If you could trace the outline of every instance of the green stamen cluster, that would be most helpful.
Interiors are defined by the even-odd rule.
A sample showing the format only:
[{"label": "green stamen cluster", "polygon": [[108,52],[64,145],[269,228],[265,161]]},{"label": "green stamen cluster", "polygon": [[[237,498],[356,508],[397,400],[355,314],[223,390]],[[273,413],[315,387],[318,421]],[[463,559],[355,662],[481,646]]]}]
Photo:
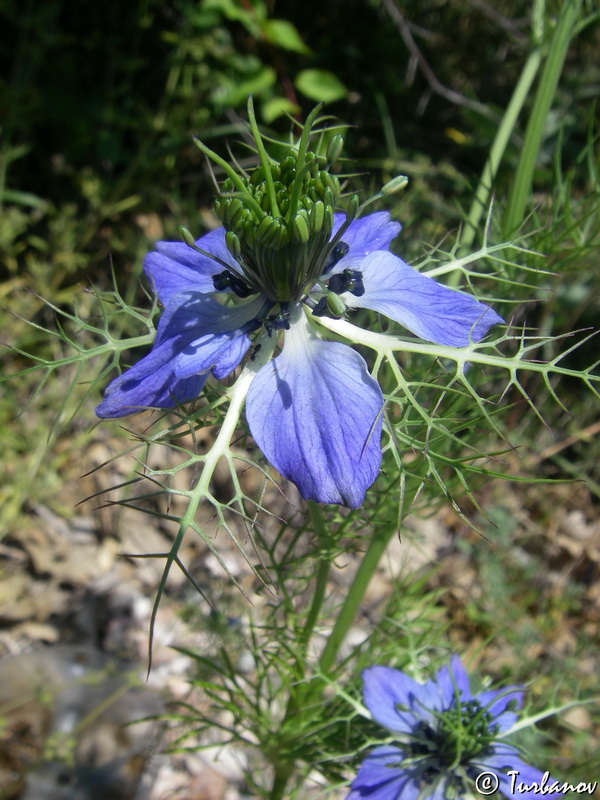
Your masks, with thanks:
[{"label": "green stamen cluster", "polygon": [[238,172],[202,143],[196,140],[198,147],[212,160],[222,167],[228,175],[213,206],[226,231],[226,245],[239,265],[244,279],[250,289],[262,294],[275,303],[299,301],[321,276],[336,242],[330,242],[334,220],[334,212],[340,196],[340,181],[328,171],[341,152],[344,139],[337,133],[331,138],[325,160],[307,149],[319,108],[315,109],[308,117],[297,147],[291,147],[281,162],[275,162],[268,156],[255,119],[252,100],[247,106],[250,124],[260,162],[259,166],[249,174]]},{"label": "green stamen cluster", "polygon": [[[320,277],[328,252],[328,245],[333,227],[335,207],[340,193],[339,180],[325,169],[320,168],[318,156],[311,152],[302,153],[291,149],[281,162],[258,166],[248,177],[239,176],[238,182],[227,178],[215,203],[215,210],[227,231],[226,240],[229,250],[239,262],[248,281],[275,302],[298,300],[308,286]],[[240,191],[239,180],[243,183],[244,190]]]},{"label": "green stamen cluster", "polygon": [[497,731],[493,725],[491,715],[481,707],[478,701],[474,700],[458,704],[441,715],[438,728],[437,735],[440,742],[441,750],[450,766],[455,763],[464,762],[485,750],[494,739]]},{"label": "green stamen cluster", "polygon": [[[317,156],[311,152],[305,153],[304,176],[298,180],[297,153],[291,150],[279,164],[272,164],[269,169],[271,181],[267,181],[265,169],[262,165],[255,169],[247,180],[243,178],[248,197],[235,193],[235,188],[230,178],[223,183],[223,192],[215,203],[215,210],[228,230],[232,231],[247,244],[267,244],[279,248],[291,239],[306,244],[311,234],[320,233],[324,226],[330,231],[333,224],[333,206],[339,193],[339,181],[325,170],[320,170]],[[272,202],[271,190],[275,192],[275,203]]]},{"label": "green stamen cluster", "polygon": [[440,768],[451,769],[468,762],[473,757],[484,752],[496,738],[497,726],[492,723],[492,718],[489,712],[482,708],[478,701],[474,700],[458,704],[440,714],[437,718],[437,724],[421,723],[417,739],[411,746],[412,755],[434,757]]}]

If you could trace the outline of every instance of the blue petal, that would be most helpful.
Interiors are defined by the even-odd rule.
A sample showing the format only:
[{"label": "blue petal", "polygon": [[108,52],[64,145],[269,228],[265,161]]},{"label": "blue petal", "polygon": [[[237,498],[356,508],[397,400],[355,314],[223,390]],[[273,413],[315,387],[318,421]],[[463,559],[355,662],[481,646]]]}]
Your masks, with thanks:
[{"label": "blue petal", "polygon": [[[371,214],[353,221],[342,236],[342,241],[349,245],[349,250],[345,257],[341,259],[331,273],[338,272],[346,268],[357,268],[367,255],[376,251],[388,250],[391,242],[399,233],[401,229],[400,223],[390,221],[390,213],[382,211]],[[346,216],[338,213],[334,215],[334,224],[332,232],[332,238],[339,229],[345,220]]]},{"label": "blue petal", "polygon": [[[136,364],[109,384],[102,402],[95,410],[100,418],[115,418],[138,412],[146,408],[169,408],[197,397],[206,381],[210,369],[222,376],[235,367],[249,347],[250,341],[244,330],[239,328],[240,320],[255,312],[257,305],[256,301],[239,308],[227,309],[205,295],[188,292],[173,297],[165,309],[160,321],[152,350]],[[178,370],[179,359],[188,355],[187,350],[193,348],[195,343],[202,356],[195,361],[196,369]]]},{"label": "blue petal", "polygon": [[174,373],[173,348],[170,341],[156,347],[143,359],[109,384],[105,391],[104,399],[96,408],[96,415],[101,418],[116,418],[139,412],[147,408],[168,408],[198,397],[208,375],[197,375],[187,379],[178,379]]},{"label": "blue petal", "polygon": [[177,359],[175,363],[175,373],[180,378],[190,377],[196,374],[211,370],[214,377],[220,380],[230,374],[240,362],[250,346],[250,339],[244,331],[234,331],[216,334],[206,334],[188,345]]},{"label": "blue petal", "polygon": [[507,710],[507,706],[512,703],[516,709],[521,708],[523,701],[524,693],[522,687],[507,687],[500,691],[489,690],[479,694],[477,698],[481,705],[491,714],[494,719],[494,723],[498,725],[499,733],[507,732],[516,722],[519,716],[512,710]]},{"label": "blue petal", "polygon": [[344,301],[350,307],[365,307],[382,313],[405,327],[420,338],[440,344],[459,347],[466,346],[472,341],[479,341],[486,334],[490,327],[503,321],[492,309],[469,296],[453,290],[416,271],[390,252],[376,252],[367,257],[361,264],[365,293],[360,298],[347,293],[342,294]]},{"label": "blue petal", "polygon": [[461,700],[469,700],[473,698],[470,689],[469,677],[460,659],[457,655],[453,655],[450,665],[442,667],[438,672],[436,676],[435,681],[439,689],[444,704],[443,708],[449,708],[454,704],[458,692],[458,696]]},{"label": "blue petal", "polygon": [[282,475],[295,483],[303,497],[325,503],[337,503],[356,508],[362,503],[366,490],[377,476],[381,459],[382,393],[376,381],[369,375],[364,359],[349,347],[341,344],[321,341],[309,330],[303,312],[286,334],[283,352],[275,359],[263,366],[251,384],[247,399],[247,418],[253,437],[266,457]]},{"label": "blue petal", "polygon": [[439,695],[431,683],[426,685],[420,684],[401,671],[383,666],[374,666],[364,670],[362,674],[364,687],[363,692],[364,701],[375,721],[392,732],[411,734],[420,721],[430,717],[426,709],[431,709],[432,695],[430,690],[434,688],[434,708],[439,711]]},{"label": "blue petal", "polygon": [[449,705],[447,699],[441,691],[436,678],[428,679],[425,684],[419,684],[419,693],[414,702],[414,709],[420,718],[431,724],[433,723],[436,717],[434,712],[442,712],[448,709]]},{"label": "blue petal", "polygon": [[372,751],[364,760],[355,779],[352,784],[350,793],[345,800],[416,800],[419,796],[419,787],[413,772],[396,766],[404,758],[404,754],[399,748],[392,746],[381,746]]},{"label": "blue petal", "polygon": [[175,360],[175,373],[180,378],[188,378],[195,374],[212,370],[213,375],[218,379],[224,378],[238,365],[250,346],[250,339],[248,335],[256,326],[254,322],[263,304],[263,298],[258,298],[246,304],[229,307],[225,307],[212,298],[202,295],[197,297],[190,309],[202,322],[195,329],[200,335],[183,347]]},{"label": "blue petal", "polygon": [[[202,293],[214,293],[213,275],[223,272],[225,268],[218,262],[197,252],[183,242],[158,241],[155,246],[155,250],[147,255],[144,261],[144,270],[154,291],[165,306],[175,294],[191,290]],[[196,241],[197,246],[216,256],[237,270],[236,263],[225,245],[225,228],[217,228]]]}]

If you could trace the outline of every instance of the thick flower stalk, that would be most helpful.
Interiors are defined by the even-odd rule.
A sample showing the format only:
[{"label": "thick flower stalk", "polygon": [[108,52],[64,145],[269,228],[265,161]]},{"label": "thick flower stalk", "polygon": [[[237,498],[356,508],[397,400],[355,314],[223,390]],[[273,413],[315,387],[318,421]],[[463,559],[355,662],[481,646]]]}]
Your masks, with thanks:
[{"label": "thick flower stalk", "polygon": [[[251,173],[236,170],[198,141],[199,147],[228,174],[214,205],[223,226],[195,240],[184,230],[184,242],[158,242],[143,264],[145,273],[164,308],[151,352],[109,385],[96,413],[102,418],[119,417],[149,408],[168,408],[197,398],[210,374],[219,380],[229,376],[244,359],[254,360],[260,348],[275,355],[262,366],[250,384],[245,407],[250,432],[269,462],[285,477],[295,483],[304,498],[358,508],[380,467],[383,395],[361,355],[348,346],[325,340],[319,317],[341,317],[356,308],[368,308],[385,315],[427,341],[460,348],[480,340],[501,318],[490,308],[419,273],[388,250],[401,228],[385,211],[359,217],[369,201],[361,206],[356,195],[351,198],[346,213],[339,212],[340,180],[329,170],[341,151],[342,137],[334,134],[324,158],[308,149],[318,109],[309,116],[299,141],[278,163],[268,157],[249,103],[249,115],[260,163]],[[406,184],[405,179],[396,179],[384,187],[379,197]],[[280,351],[274,346],[283,337]]]},{"label": "thick flower stalk", "polygon": [[[547,774],[524,763],[516,747],[505,742],[504,737],[517,722],[516,710],[522,708],[523,687],[509,687],[501,691],[488,690],[475,694],[471,691],[469,678],[459,658],[454,655],[449,666],[444,666],[434,678],[421,685],[399,670],[381,666],[368,667],[363,673],[364,701],[373,719],[391,733],[392,741],[377,747],[364,759],[346,800],[453,800],[491,794],[496,790],[509,798],[518,797],[529,800],[539,797],[540,786],[555,784]],[[563,793],[557,788],[551,796],[562,797]]]}]

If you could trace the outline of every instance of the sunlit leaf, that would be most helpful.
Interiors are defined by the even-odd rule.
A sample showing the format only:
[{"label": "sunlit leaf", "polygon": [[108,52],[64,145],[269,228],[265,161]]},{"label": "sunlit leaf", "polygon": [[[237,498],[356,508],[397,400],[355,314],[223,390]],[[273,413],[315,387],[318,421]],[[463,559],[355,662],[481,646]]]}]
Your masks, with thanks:
[{"label": "sunlit leaf", "polygon": [[306,69],[298,73],[295,80],[295,84],[299,91],[300,91],[310,99],[321,102],[333,102],[347,96],[348,90],[344,84],[332,73],[326,70],[314,69]]}]

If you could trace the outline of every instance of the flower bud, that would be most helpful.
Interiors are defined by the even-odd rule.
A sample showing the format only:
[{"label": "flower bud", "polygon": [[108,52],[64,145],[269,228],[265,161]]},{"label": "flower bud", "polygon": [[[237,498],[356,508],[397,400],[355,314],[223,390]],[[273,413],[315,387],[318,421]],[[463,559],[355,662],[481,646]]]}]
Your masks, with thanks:
[{"label": "flower bud", "polygon": [[233,229],[244,208],[242,201],[238,198],[231,198],[226,207],[223,222]]},{"label": "flower bud", "polygon": [[338,159],[342,151],[344,143],[344,137],[340,134],[335,134],[329,141],[326,152],[327,165],[333,165]]},{"label": "flower bud", "polygon": [[196,247],[195,239],[191,233],[187,228],[183,226],[179,226],[180,234],[184,243],[191,247],[195,249]]},{"label": "flower bud", "polygon": [[228,250],[235,260],[239,261],[241,254],[241,247],[239,239],[236,234],[232,231],[228,231],[225,236],[225,242]]},{"label": "flower bud", "polygon": [[346,310],[346,306],[344,302],[339,295],[331,292],[326,293],[326,299],[327,305],[331,313],[334,317],[339,318],[343,316]]},{"label": "flower bud", "polygon": [[269,238],[272,234],[272,224],[274,221],[273,217],[266,215],[261,221],[258,225],[256,229],[255,236],[257,244],[261,245],[265,243],[265,240]]},{"label": "flower bud", "polygon": [[334,207],[326,204],[324,213],[325,217],[325,221],[324,230],[330,233],[333,228],[334,222]]},{"label": "flower bud", "polygon": [[259,164],[259,166],[255,168],[252,172],[250,176],[250,184],[256,186],[260,184],[260,183],[264,181],[265,174],[263,166]]},{"label": "flower bud", "polygon": [[241,227],[241,232],[239,232],[240,238],[242,238],[244,242],[245,248],[253,248],[255,245],[255,238],[256,224],[253,219],[246,219]]},{"label": "flower bud", "polygon": [[330,187],[326,187],[323,196],[323,201],[326,207],[331,207],[332,209],[335,205],[335,197]]},{"label": "flower bud", "polygon": [[409,181],[408,177],[403,175],[399,175],[389,181],[381,188],[380,193],[382,195],[390,195],[397,192],[403,190],[407,186]]},{"label": "flower bud", "polygon": [[287,242],[288,237],[286,224],[280,219],[276,219],[273,228],[273,240],[269,243],[272,248],[279,249]]},{"label": "flower bud", "polygon": [[349,223],[353,221],[357,217],[358,210],[360,203],[360,199],[358,195],[354,194],[351,198],[348,205],[346,215],[346,222]]}]

